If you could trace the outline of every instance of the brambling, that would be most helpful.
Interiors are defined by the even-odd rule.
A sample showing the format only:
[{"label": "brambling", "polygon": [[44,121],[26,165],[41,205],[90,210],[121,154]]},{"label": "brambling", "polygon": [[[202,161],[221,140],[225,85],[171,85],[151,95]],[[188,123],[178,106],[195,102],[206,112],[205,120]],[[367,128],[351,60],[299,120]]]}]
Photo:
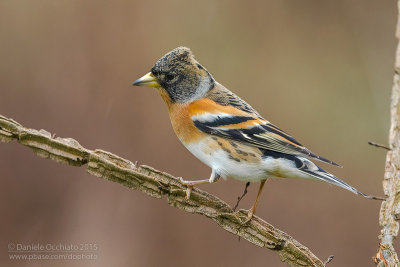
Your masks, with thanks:
[{"label": "brambling", "polygon": [[316,160],[336,166],[339,164],[317,155],[298,142],[294,138],[265,119],[253,108],[247,103],[215,80],[211,74],[199,63],[195,59],[190,49],[185,47],[178,47],[165,55],[156,62],[149,73],[135,81],[132,85],[155,87],[165,102],[167,106],[173,128],[178,138],[189,151],[212,169],[210,178],[205,180],[191,181],[179,180],[188,187],[187,195],[189,199],[191,190],[196,185],[215,182],[221,177],[225,179],[229,177],[250,182],[261,181],[255,202],[249,211],[247,221],[251,219],[256,210],[263,187],[267,179],[273,177],[310,179],[327,182],[368,198],[377,198],[363,193],[318,166],[309,159]]}]

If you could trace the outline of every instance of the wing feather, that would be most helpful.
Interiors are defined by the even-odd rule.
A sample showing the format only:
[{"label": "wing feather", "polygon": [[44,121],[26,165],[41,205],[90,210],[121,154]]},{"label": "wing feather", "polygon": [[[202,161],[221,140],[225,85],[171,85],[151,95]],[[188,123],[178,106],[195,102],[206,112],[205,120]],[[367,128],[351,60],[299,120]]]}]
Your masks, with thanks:
[{"label": "wing feather", "polygon": [[240,115],[231,115],[221,112],[210,113],[202,112],[202,115],[193,115],[192,118],[194,125],[200,130],[206,133],[241,142],[246,144],[255,146],[260,148],[291,155],[301,155],[337,166],[341,166],[336,163],[325,158],[315,154],[302,145],[291,136],[274,125],[259,117],[252,116],[252,114]]},{"label": "wing feather", "polygon": [[190,110],[190,115],[195,126],[200,130],[206,133],[237,141],[263,149],[293,155],[301,155],[337,166],[341,166],[336,163],[313,153],[287,133],[262,118],[258,112],[243,100],[220,84],[216,83],[213,89],[208,92],[205,98],[192,102]]}]

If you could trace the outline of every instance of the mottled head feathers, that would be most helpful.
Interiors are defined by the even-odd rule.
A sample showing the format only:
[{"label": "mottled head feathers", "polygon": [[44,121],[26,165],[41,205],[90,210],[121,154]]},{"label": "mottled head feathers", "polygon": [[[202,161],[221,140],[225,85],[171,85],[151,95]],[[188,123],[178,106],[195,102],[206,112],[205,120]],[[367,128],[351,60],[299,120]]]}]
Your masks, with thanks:
[{"label": "mottled head feathers", "polygon": [[186,103],[203,97],[208,91],[214,87],[214,80],[207,70],[196,61],[192,52],[188,47],[178,47],[168,53],[158,60],[152,68],[151,72],[157,79],[162,89],[166,90],[172,102]]}]

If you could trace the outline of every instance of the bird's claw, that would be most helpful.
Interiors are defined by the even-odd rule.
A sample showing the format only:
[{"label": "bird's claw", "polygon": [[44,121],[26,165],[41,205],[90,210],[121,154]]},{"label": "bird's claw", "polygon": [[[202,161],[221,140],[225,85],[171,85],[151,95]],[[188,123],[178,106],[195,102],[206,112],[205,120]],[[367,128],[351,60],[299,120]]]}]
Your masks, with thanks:
[{"label": "bird's claw", "polygon": [[193,186],[187,186],[186,195],[186,199],[189,200],[190,198],[191,193],[193,188]]},{"label": "bird's claw", "polygon": [[189,200],[190,198],[191,193],[193,188],[193,184],[190,182],[183,180],[183,178],[182,177],[178,177],[178,179],[181,183],[182,184],[186,186],[187,187],[186,192],[186,199]]},{"label": "bird's claw", "polygon": [[254,214],[255,213],[251,210],[249,210],[247,217],[245,221],[241,223],[242,226],[247,225],[251,220]]}]

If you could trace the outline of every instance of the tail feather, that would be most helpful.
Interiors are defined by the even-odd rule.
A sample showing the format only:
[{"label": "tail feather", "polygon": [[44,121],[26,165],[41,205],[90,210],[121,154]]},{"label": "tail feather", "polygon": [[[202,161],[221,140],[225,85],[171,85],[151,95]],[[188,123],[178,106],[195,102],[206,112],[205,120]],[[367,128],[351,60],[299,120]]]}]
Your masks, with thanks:
[{"label": "tail feather", "polygon": [[318,180],[320,180],[338,186],[342,188],[369,199],[384,200],[384,198],[368,195],[360,191],[341,180],[337,177],[327,172],[321,168],[316,165],[312,163],[312,167],[308,164],[303,164],[303,166],[298,170],[306,174],[307,174]]}]

